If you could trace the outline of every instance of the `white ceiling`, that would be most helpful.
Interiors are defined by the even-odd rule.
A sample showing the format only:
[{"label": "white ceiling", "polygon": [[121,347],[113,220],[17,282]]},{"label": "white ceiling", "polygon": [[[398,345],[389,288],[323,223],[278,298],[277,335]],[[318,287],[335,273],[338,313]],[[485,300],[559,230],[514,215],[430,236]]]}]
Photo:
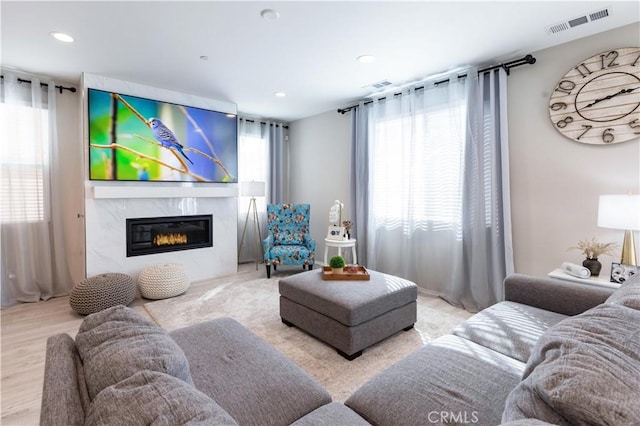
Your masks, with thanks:
[{"label": "white ceiling", "polygon": [[[427,78],[431,75],[470,65],[489,65],[517,58],[532,52],[635,22],[640,22],[640,1],[544,1],[399,2],[363,1],[215,2],[145,1],[135,2],[57,1],[37,2],[4,0],[0,3],[2,46],[2,66],[52,77],[61,81],[79,83],[81,72],[91,72],[116,78],[236,103],[240,113],[291,121],[348,105],[370,94],[363,86],[386,79],[398,85]],[[552,35],[547,34],[545,27],[599,10],[608,6],[613,15]],[[64,44],[49,37],[51,30],[71,34],[77,40],[71,44]],[[278,10],[281,19],[269,21],[261,18],[260,11],[266,8]],[[372,54],[378,59],[372,64],[360,64],[354,59],[361,54]],[[274,97],[276,91],[286,92],[286,98]]]}]

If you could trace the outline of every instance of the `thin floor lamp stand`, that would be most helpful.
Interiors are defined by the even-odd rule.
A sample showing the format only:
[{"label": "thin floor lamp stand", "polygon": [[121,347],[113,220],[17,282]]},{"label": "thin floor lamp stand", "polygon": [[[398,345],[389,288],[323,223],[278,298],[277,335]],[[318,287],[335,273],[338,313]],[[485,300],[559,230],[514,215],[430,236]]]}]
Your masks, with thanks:
[{"label": "thin floor lamp stand", "polygon": [[256,270],[258,270],[258,265],[261,261],[263,257],[262,247],[260,239],[262,234],[261,233],[258,214],[255,196],[250,199],[249,206],[245,220],[245,222],[238,252],[238,263],[239,261],[241,252],[247,228],[250,213],[253,211],[253,220],[255,225],[256,231],[256,236],[258,252],[260,258],[256,259]]}]

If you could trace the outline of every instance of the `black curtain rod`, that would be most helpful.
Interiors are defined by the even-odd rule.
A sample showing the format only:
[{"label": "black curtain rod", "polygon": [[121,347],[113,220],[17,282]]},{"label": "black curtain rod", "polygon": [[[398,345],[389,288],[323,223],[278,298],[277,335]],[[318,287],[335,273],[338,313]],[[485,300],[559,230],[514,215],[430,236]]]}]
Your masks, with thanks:
[{"label": "black curtain rod", "polygon": [[[510,69],[521,65],[530,64],[534,64],[537,60],[531,55],[529,54],[524,57],[519,59],[491,66],[478,70],[478,74],[500,68],[504,68],[508,76],[510,73]],[[358,107],[358,105],[354,105],[337,110],[338,113],[343,114]],[[440,84],[448,83],[451,79],[445,79],[432,83],[436,86]],[[466,78],[468,74],[458,75],[458,79]],[[420,86],[415,88],[415,90],[420,90],[425,88],[425,86]],[[402,95],[402,92],[392,94],[394,97]],[[364,105],[375,102],[371,100],[364,102]],[[385,100],[386,96],[381,97],[377,100]]]},{"label": "black curtain rod", "polygon": [[[268,124],[271,126],[277,126],[279,125],[286,129],[290,128],[287,125],[281,124],[268,123],[260,121],[259,124],[264,125]],[[243,120],[248,122],[255,123],[256,121],[254,120],[240,117],[240,120]]]},{"label": "black curtain rod", "polygon": [[[55,88],[59,89],[59,92],[62,93],[64,89],[74,93],[76,92],[76,88],[72,87],[67,87],[59,85],[56,85]],[[19,78],[16,80],[20,83],[25,83],[32,84],[31,80],[28,80]],[[41,81],[40,86],[43,87],[48,87],[48,83],[42,83]],[[4,76],[0,76],[1,79],[4,79]]]}]

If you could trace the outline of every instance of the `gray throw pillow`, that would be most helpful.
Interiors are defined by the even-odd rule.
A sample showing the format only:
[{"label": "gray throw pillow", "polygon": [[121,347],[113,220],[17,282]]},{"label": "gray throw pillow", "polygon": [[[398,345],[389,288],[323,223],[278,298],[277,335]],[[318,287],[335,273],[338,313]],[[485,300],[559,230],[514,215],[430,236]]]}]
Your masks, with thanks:
[{"label": "gray throw pillow", "polygon": [[84,320],[76,337],[76,345],[84,366],[85,376],[89,397],[93,400],[100,391],[130,377],[140,370],[150,370],[166,373],[193,385],[188,362],[181,348],[164,331],[151,321],[143,317],[132,309],[119,305],[88,316]]},{"label": "gray throw pillow", "polygon": [[120,382],[101,391],[92,402],[88,411],[85,421],[86,425],[98,426],[125,425],[131,426],[164,425],[238,425],[231,416],[210,398],[193,387],[178,379],[162,373],[144,370]]},{"label": "gray throw pillow", "polygon": [[606,303],[623,305],[635,309],[640,309],[640,274],[635,274],[619,288],[615,290],[613,294],[607,299]]},{"label": "gray throw pillow", "polygon": [[533,418],[560,425],[575,424],[640,425],[640,311],[616,304],[602,304],[584,313],[564,320],[549,329],[538,341],[526,366],[522,382],[512,390],[507,399],[502,422]]}]

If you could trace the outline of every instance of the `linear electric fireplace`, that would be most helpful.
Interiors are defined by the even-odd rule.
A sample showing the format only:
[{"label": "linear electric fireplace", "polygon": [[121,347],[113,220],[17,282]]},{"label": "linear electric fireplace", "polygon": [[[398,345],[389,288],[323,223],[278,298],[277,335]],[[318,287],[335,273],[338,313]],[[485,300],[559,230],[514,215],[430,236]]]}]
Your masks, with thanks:
[{"label": "linear electric fireplace", "polygon": [[126,219],[126,227],[127,257],[207,247],[212,247],[212,215],[196,215],[192,216],[182,216]]}]

